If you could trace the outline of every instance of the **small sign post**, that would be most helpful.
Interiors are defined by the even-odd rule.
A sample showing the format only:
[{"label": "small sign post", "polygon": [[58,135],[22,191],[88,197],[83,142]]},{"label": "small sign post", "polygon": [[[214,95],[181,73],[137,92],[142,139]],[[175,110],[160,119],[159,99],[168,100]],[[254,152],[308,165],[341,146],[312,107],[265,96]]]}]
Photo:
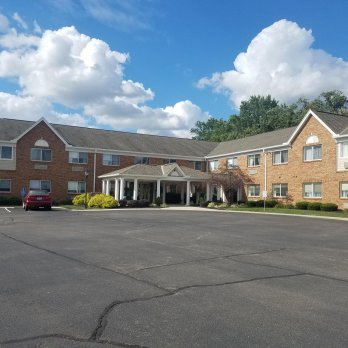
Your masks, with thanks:
[{"label": "small sign post", "polygon": [[262,194],[262,196],[264,200],[264,212],[266,208],[266,204],[267,194],[268,196],[267,191],[263,191]]}]

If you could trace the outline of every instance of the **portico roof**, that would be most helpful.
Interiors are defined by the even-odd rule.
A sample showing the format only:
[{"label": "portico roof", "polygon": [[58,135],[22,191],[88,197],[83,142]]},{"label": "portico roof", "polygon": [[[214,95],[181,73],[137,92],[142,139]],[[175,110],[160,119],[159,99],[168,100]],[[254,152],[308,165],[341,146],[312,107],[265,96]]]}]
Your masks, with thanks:
[{"label": "portico roof", "polygon": [[119,178],[140,178],[170,180],[180,180],[180,178],[184,180],[208,180],[211,178],[211,174],[183,166],[180,166],[176,163],[170,163],[172,164],[158,165],[153,165],[137,164],[124,168],[107,173],[98,177],[102,179]]}]

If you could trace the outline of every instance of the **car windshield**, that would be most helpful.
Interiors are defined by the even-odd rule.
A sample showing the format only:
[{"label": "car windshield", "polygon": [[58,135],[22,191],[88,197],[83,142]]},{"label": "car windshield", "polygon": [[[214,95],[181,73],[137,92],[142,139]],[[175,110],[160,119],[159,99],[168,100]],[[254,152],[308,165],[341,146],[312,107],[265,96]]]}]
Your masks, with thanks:
[{"label": "car windshield", "polygon": [[28,195],[45,195],[50,194],[46,191],[41,190],[32,190],[30,191],[29,191]]}]

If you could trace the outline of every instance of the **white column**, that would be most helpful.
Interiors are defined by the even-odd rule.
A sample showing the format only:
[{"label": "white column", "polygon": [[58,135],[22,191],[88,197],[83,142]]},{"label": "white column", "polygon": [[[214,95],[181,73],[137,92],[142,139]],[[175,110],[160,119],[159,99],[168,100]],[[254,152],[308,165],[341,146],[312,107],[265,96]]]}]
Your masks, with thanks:
[{"label": "white column", "polygon": [[190,183],[191,185],[190,181],[187,181],[186,194],[186,205],[189,206],[190,204]]},{"label": "white column", "polygon": [[110,181],[108,178],[106,181],[106,194],[109,195],[110,195]]},{"label": "white column", "polygon": [[138,192],[138,180],[136,177],[134,180],[133,196],[133,200],[137,200]]},{"label": "white column", "polygon": [[227,200],[223,186],[222,185],[220,189],[221,191],[221,197],[223,202],[226,203],[227,203]]},{"label": "white column", "polygon": [[184,183],[181,183],[181,204],[184,204]]},{"label": "white column", "polygon": [[115,199],[118,200],[119,200],[120,193],[119,190],[120,192],[119,188],[120,189],[119,185],[119,181],[116,177],[115,182]]},{"label": "white column", "polygon": [[121,178],[120,181],[120,191],[119,196],[121,201],[122,200],[124,196],[124,188],[125,182],[123,178]]},{"label": "white column", "polygon": [[217,200],[218,202],[221,198],[221,187],[219,186],[215,187],[217,188]]},{"label": "white column", "polygon": [[106,194],[105,193],[106,190],[105,189],[105,180],[102,180],[102,193]]},{"label": "white column", "polygon": [[157,185],[156,194],[156,198],[159,197],[160,197],[160,179],[157,179]]},{"label": "white column", "polygon": [[206,182],[206,200],[209,201],[211,200],[211,190],[210,183],[208,182]]},{"label": "white column", "polygon": [[162,184],[163,192],[163,204],[165,204],[166,196],[166,184],[164,183]]}]

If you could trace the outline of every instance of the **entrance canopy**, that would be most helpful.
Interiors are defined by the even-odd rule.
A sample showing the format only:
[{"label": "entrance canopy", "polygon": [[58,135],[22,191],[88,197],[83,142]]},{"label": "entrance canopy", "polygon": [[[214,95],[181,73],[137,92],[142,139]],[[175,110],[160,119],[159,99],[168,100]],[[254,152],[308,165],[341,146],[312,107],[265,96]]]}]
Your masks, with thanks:
[{"label": "entrance canopy", "polygon": [[[188,167],[180,166],[176,163],[161,165],[153,165],[137,164],[124,168],[99,176],[103,183],[103,193],[110,194],[113,185],[114,187],[114,194],[116,199],[123,199],[129,194],[130,182],[133,186],[132,199],[144,198],[146,192],[146,198],[153,202],[156,197],[160,197],[162,191],[163,202],[165,202],[165,196],[169,189],[181,189],[182,204],[184,200],[184,193],[186,193],[186,204],[189,205],[193,190],[196,184],[200,184],[206,186],[207,193],[206,197],[207,201],[210,197],[210,184],[211,174],[196,170]],[[139,193],[139,185],[141,189]]]}]

